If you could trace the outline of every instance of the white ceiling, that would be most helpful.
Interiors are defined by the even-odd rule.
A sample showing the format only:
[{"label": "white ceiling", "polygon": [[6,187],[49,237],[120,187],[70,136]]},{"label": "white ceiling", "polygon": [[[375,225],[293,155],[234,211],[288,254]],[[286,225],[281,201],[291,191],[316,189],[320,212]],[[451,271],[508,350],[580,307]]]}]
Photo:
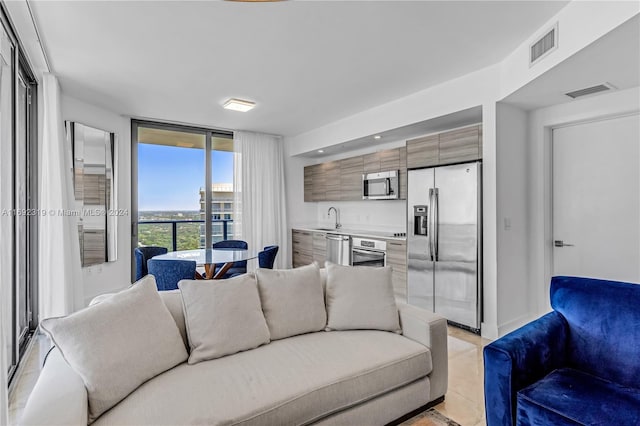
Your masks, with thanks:
[{"label": "white ceiling", "polygon": [[507,97],[503,101],[527,110],[530,110],[574,101],[564,94],[574,90],[590,87],[607,82],[620,90],[640,86],[640,16],[637,15],[612,31],[567,59],[561,63]]},{"label": "white ceiling", "polygon": [[[189,123],[228,129],[252,130],[292,136],[498,62],[568,3],[564,1],[420,1],[285,2],[264,4],[212,1],[75,2],[29,1],[53,72],[57,74],[66,93],[125,115]],[[246,114],[224,110],[220,105],[230,96],[256,101],[257,107]]]}]

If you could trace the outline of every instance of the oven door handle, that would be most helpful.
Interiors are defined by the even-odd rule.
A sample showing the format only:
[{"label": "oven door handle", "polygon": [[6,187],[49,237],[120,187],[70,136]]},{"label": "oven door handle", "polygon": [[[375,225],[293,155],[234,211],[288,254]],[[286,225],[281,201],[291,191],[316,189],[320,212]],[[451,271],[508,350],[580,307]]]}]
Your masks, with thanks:
[{"label": "oven door handle", "polygon": [[384,251],[376,250],[367,250],[355,248],[352,248],[352,251],[358,253],[368,255],[374,255],[379,254],[384,256],[385,252]]}]

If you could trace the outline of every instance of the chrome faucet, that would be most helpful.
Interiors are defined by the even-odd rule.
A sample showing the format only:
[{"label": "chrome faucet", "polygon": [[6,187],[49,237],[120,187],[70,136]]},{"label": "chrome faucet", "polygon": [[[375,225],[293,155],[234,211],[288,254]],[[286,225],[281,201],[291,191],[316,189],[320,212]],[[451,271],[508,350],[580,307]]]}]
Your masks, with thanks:
[{"label": "chrome faucet", "polygon": [[338,209],[334,207],[330,207],[328,210],[328,217],[330,217],[331,210],[334,210],[335,214],[335,229],[339,229],[343,226],[340,223],[339,215],[339,211]]}]

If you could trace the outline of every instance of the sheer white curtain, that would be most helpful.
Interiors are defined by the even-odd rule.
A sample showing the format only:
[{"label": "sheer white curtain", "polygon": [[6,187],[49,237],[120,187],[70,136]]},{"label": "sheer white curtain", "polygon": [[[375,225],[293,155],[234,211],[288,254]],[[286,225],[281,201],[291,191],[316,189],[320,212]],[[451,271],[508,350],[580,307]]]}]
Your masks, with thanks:
[{"label": "sheer white curtain", "polygon": [[[12,347],[11,340],[11,290],[12,278],[11,273],[12,251],[12,219],[10,215],[0,214],[0,425],[8,424],[8,391],[7,374],[9,366],[9,351]],[[8,166],[12,164],[11,145],[11,75],[9,66],[11,55],[11,51],[5,32],[0,28],[0,164],[0,211],[9,211],[12,207],[12,167]]]},{"label": "sheer white curtain", "polygon": [[285,255],[288,251],[284,172],[284,153],[282,137],[249,132],[239,131],[234,133],[234,224],[234,234],[236,238],[246,240],[250,249],[261,250],[268,245],[279,245],[279,250],[274,267],[285,268]]},{"label": "sheer white curtain", "polygon": [[40,186],[40,208],[48,213],[40,217],[39,228],[39,314],[41,319],[47,317],[65,315],[84,306],[78,233],[78,216],[63,214],[67,211],[75,211],[76,206],[74,197],[71,156],[71,148],[66,140],[60,105],[60,88],[56,77],[51,74],[45,74],[43,80],[44,117],[41,156],[42,160]]}]

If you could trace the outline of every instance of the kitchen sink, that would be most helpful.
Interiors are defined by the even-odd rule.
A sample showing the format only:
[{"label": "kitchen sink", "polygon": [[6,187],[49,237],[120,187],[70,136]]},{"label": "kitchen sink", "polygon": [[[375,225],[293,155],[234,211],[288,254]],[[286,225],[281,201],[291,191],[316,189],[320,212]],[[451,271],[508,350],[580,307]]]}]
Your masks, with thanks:
[{"label": "kitchen sink", "polygon": [[316,230],[321,231],[338,231],[334,228],[315,228]]}]

